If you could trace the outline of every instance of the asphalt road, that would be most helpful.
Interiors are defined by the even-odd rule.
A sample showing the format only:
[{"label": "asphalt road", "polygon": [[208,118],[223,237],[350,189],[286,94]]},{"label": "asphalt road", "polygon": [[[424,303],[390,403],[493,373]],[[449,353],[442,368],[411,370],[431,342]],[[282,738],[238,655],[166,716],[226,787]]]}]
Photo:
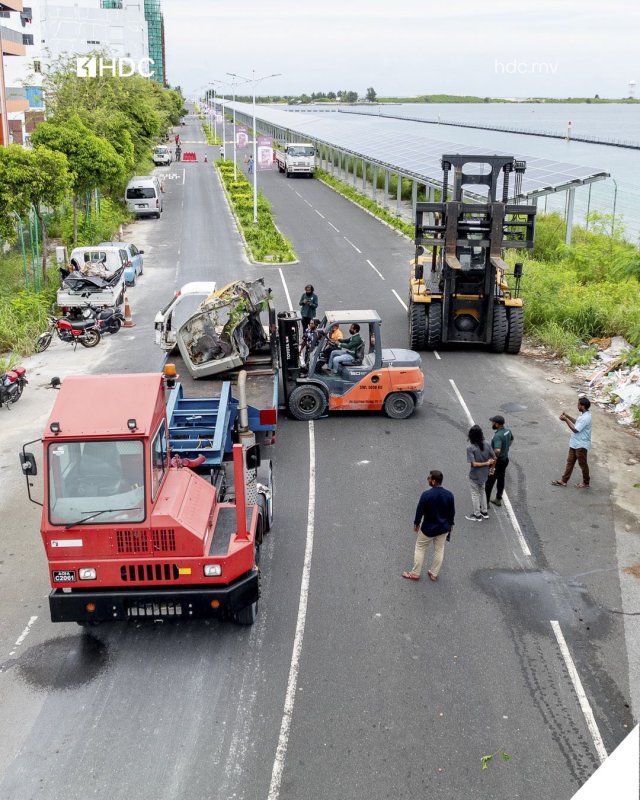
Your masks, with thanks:
[{"label": "asphalt road", "polygon": [[[570,798],[601,762],[551,622],[559,624],[607,753],[630,731],[629,683],[608,476],[593,458],[594,488],[588,494],[549,487],[563,465],[568,436],[557,417],[556,387],[545,385],[524,359],[473,352],[424,353],[426,404],[408,421],[394,421],[378,415],[335,415],[310,425],[282,419],[274,452],[277,520],[262,553],[263,593],[258,621],[250,630],[219,622],[102,626],[88,633],[75,626],[49,623],[47,570],[39,540],[37,509],[25,502],[23,486],[3,459],[1,599],[5,613],[0,625],[0,711],[7,734],[0,746],[0,797],[4,800],[97,798],[103,800],[334,799],[436,797],[442,799]],[[153,344],[153,315],[184,281],[266,275],[281,309],[288,305],[282,276],[295,306],[305,283],[313,282],[324,308],[375,308],[383,319],[384,346],[408,346],[405,301],[411,244],[315,180],[287,179],[276,171],[258,175],[282,231],[293,240],[300,264],[259,267],[248,264],[213,168],[201,162],[206,150],[196,121],[181,130],[184,150],[196,150],[200,162],[167,167],[164,219],[133,225],[133,241],[145,250],[145,274],[130,294],[136,327],[102,344],[95,355],[60,348],[50,354],[55,364],[106,372],[156,370],[162,357]],[[505,507],[479,525],[463,520],[470,507],[465,451],[469,421],[455,388],[475,420],[489,430],[488,416],[503,411],[516,435],[507,487],[522,539]],[[414,507],[430,468],[441,469],[457,500],[457,522],[438,584],[405,582],[399,575],[412,563]],[[39,436],[43,416],[30,415],[27,394],[12,412],[19,441]],[[481,757],[502,751],[512,758],[481,769]]]}]

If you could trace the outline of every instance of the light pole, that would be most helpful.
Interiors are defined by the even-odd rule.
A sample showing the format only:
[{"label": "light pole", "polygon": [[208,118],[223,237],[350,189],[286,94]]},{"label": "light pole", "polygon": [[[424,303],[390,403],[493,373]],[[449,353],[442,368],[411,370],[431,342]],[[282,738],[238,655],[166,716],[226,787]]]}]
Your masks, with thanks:
[{"label": "light pole", "polygon": [[[278,77],[282,73],[276,73],[256,78],[254,68],[251,79],[232,73],[226,73],[244,81],[253,83],[253,221],[255,225],[258,219],[257,214],[257,140],[256,117],[256,87],[257,83],[273,77]],[[234,110],[234,119],[235,117],[235,108]]]}]

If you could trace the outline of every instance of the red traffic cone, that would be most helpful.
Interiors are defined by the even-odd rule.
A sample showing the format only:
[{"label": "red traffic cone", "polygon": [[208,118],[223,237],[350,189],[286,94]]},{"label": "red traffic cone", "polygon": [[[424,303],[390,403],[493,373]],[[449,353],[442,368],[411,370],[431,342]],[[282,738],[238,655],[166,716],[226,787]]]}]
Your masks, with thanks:
[{"label": "red traffic cone", "polygon": [[123,327],[126,328],[130,328],[134,327],[136,323],[133,320],[130,306],[128,296],[125,295],[124,312],[125,322],[124,320]]}]

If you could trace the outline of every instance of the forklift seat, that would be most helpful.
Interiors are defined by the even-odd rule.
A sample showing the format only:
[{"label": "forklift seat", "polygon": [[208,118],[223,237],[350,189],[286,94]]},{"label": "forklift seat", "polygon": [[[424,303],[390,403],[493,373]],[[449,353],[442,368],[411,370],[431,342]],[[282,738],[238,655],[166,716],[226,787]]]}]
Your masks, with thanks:
[{"label": "forklift seat", "polygon": [[364,351],[365,345],[364,342],[357,348],[355,355],[355,361],[350,364],[340,366],[340,374],[345,380],[354,381],[358,380],[373,368],[375,361],[375,353],[370,353],[364,356]]}]

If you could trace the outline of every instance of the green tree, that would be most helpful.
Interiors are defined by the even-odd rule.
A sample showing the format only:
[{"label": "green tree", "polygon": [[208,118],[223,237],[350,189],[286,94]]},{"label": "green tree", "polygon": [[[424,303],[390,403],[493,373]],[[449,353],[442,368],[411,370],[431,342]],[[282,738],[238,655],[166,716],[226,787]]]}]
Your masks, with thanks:
[{"label": "green tree", "polygon": [[46,284],[46,276],[48,245],[46,219],[43,212],[44,207],[53,208],[60,204],[71,185],[73,176],[69,173],[67,157],[62,153],[40,146],[31,151],[25,150],[16,144],[0,150],[0,229],[6,230],[13,214],[26,215],[33,206],[42,232],[42,280]]},{"label": "green tree", "polygon": [[126,177],[125,162],[108,141],[92,133],[81,121],[78,115],[74,115],[65,123],[44,122],[37,126],[31,137],[34,146],[42,145],[66,155],[72,175],[73,209],[74,220],[73,231],[73,242],[77,243],[77,210],[80,197],[96,188],[108,189],[122,186]]},{"label": "green tree", "polygon": [[367,101],[371,102],[375,102],[377,97],[377,93],[376,93],[374,88],[373,87],[369,87],[366,91],[366,97]]},{"label": "green tree", "polygon": [[345,93],[343,93],[347,95],[342,98],[348,103],[353,103],[357,102],[358,98],[358,93],[352,90]]}]

